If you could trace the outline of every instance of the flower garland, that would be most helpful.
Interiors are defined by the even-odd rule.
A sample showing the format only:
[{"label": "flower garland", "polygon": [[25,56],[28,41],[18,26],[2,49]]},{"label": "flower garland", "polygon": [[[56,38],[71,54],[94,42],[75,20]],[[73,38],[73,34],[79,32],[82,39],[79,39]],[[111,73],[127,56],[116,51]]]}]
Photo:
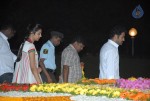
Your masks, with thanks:
[{"label": "flower garland", "polygon": [[[54,93],[68,93],[74,95],[79,95],[96,96],[104,96],[112,98],[122,98],[134,100],[141,100],[143,101],[150,100],[150,83],[148,77],[147,79],[141,78],[136,79],[132,77],[133,78],[126,79],[112,80],[102,80],[97,78],[93,79],[82,79],[83,84],[85,81],[88,82],[93,82],[97,84],[98,85],[84,85],[81,83],[82,84],[65,83],[59,84],[59,83],[41,84],[31,84],[33,85],[25,84],[7,84],[9,83],[0,84],[0,91],[5,91],[3,92],[10,91],[18,91],[33,92],[37,92]],[[141,85],[143,86],[137,86],[139,87],[135,89],[131,89],[131,88],[135,88],[136,84]],[[103,84],[113,84],[114,86],[106,85],[106,86]],[[5,99],[6,98],[1,96],[0,99]],[[146,88],[147,92],[143,92]],[[43,99],[40,97],[36,99]],[[142,90],[138,90],[141,88],[142,88]],[[117,86],[115,87],[114,83]],[[127,84],[129,86],[126,86]],[[36,100],[39,101],[41,100]],[[55,100],[58,101],[60,100]],[[125,86],[123,86],[124,84]],[[3,101],[5,100],[1,100]],[[118,88],[119,87],[121,88]]]},{"label": "flower garland", "polygon": [[128,79],[119,79],[117,80],[117,84],[116,85],[121,88],[130,89],[146,90],[150,90],[150,79],[146,78],[140,78],[142,77],[135,79],[137,78],[132,77]]},{"label": "flower garland", "polygon": [[55,93],[53,92],[58,93],[69,93],[75,95],[85,95],[102,96],[102,95],[104,96],[116,98],[117,96],[117,99],[120,95],[120,93],[123,89],[118,88],[114,88],[101,86],[99,85],[100,86],[94,85],[86,85],[74,84],[70,83],[58,84],[53,83],[49,84],[45,84],[33,85],[30,87],[30,91],[33,92],[40,92]]},{"label": "flower garland", "polygon": [[114,79],[102,79],[96,78],[94,79],[82,79],[82,80],[77,82],[77,84],[94,84],[105,85],[109,85],[110,87],[110,85],[114,86],[116,84],[116,80]]},{"label": "flower garland", "polygon": [[31,85],[29,84],[14,84],[16,83],[12,84],[8,83],[2,83],[4,84],[0,84],[0,91],[5,91],[3,92],[8,91],[29,91],[29,89]]},{"label": "flower garland", "polygon": [[69,96],[62,96],[48,97],[8,97],[0,96],[0,100],[3,101],[71,101]]},{"label": "flower garland", "polygon": [[146,94],[142,92],[129,91],[125,91],[120,93],[120,97],[123,98],[132,100],[137,101],[150,101],[150,93],[148,94]]},{"label": "flower garland", "polygon": [[52,83],[54,84],[45,84],[35,85],[31,86],[30,91],[33,92],[46,92],[55,93],[53,92],[60,93],[69,93],[73,95],[80,95],[97,96],[105,96],[111,98],[124,98],[132,100],[138,100],[136,99],[144,101],[150,99],[150,93],[145,93],[134,90],[126,90],[119,88],[112,87],[108,87],[97,85],[82,85],[66,83],[64,84],[56,84]]}]

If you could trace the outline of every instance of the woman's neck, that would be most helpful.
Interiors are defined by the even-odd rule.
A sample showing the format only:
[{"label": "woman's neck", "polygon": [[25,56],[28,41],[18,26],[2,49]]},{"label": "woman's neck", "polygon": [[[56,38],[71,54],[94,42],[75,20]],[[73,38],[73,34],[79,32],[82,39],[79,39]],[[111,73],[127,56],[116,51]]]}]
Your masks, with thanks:
[{"label": "woman's neck", "polygon": [[30,43],[34,43],[34,42],[33,38],[30,37],[26,40],[29,41]]}]

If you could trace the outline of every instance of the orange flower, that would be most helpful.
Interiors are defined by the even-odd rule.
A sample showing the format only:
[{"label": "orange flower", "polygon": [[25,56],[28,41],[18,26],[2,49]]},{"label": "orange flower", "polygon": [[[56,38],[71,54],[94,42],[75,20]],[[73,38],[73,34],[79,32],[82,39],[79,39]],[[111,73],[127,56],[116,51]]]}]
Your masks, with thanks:
[{"label": "orange flower", "polygon": [[91,82],[87,79],[84,79],[83,78],[82,83],[86,83]]},{"label": "orange flower", "polygon": [[116,80],[114,79],[100,79],[96,78],[95,80],[94,78],[94,82],[98,83],[99,84],[115,84],[116,82]]},{"label": "orange flower", "polygon": [[150,98],[150,94],[144,94],[145,93],[139,92],[136,94],[135,94],[133,98],[130,98],[136,101],[142,100],[143,101],[147,101],[148,97],[148,95],[149,95]]},{"label": "orange flower", "polygon": [[129,100],[140,101],[138,100],[143,101],[148,101],[146,100],[150,98],[150,94],[145,94],[141,92],[135,92],[137,93],[133,92],[125,91],[126,92],[121,92],[120,97],[122,98],[131,99]]},{"label": "orange flower", "polygon": [[71,101],[70,98],[70,96],[62,96],[48,97],[6,97],[0,96],[0,101]]}]

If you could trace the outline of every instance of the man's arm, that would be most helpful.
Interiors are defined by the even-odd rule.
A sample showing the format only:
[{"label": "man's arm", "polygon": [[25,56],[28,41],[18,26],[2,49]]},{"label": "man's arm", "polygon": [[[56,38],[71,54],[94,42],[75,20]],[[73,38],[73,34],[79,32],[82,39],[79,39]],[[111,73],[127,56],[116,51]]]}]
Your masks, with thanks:
[{"label": "man's arm", "polygon": [[12,55],[13,53],[13,57],[14,63],[16,61],[17,57],[13,52]]},{"label": "man's arm", "polygon": [[64,83],[68,82],[68,78],[69,70],[69,66],[65,65],[63,65],[63,81]]},{"label": "man's arm", "polygon": [[0,36],[0,50],[2,48],[3,42]]},{"label": "man's arm", "polygon": [[52,80],[49,75],[45,67],[44,62],[45,59],[43,58],[41,58],[39,64],[40,62],[40,66],[42,69],[47,78],[48,83],[51,83],[52,81]]}]

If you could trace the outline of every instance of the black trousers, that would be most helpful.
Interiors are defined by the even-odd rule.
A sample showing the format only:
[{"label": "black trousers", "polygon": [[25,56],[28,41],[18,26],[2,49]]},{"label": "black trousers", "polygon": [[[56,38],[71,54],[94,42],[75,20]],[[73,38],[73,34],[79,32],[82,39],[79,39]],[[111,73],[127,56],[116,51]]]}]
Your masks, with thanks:
[{"label": "black trousers", "polygon": [[[49,75],[52,80],[53,83],[57,83],[55,75],[55,71],[50,69],[46,69]],[[41,76],[43,83],[47,83],[47,81],[48,83],[47,78],[43,71],[41,72]]]},{"label": "black trousers", "polygon": [[0,76],[0,83],[7,82],[8,83],[12,83],[13,73],[4,73],[4,74]]}]

